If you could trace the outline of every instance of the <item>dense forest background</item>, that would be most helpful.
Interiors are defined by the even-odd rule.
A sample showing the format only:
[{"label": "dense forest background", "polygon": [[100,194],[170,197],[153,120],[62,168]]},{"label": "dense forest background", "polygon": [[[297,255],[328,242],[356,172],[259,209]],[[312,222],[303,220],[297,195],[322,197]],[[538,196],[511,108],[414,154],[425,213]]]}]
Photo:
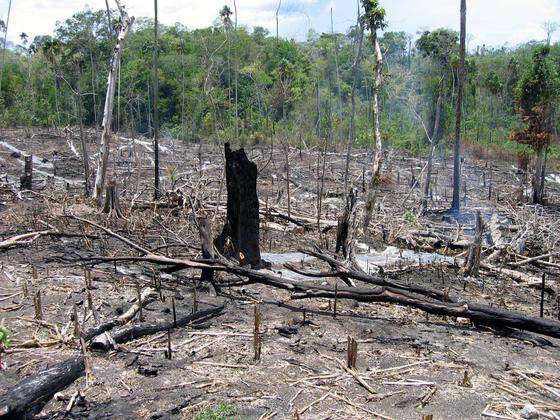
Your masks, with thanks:
[{"label": "dense forest background", "polygon": [[[345,143],[350,136],[360,146],[372,145],[371,114],[372,68],[373,52],[361,25],[350,27],[346,33],[319,33],[310,31],[305,41],[282,39],[257,26],[251,30],[237,26],[230,10],[226,7],[217,12],[214,26],[192,31],[180,24],[160,27],[159,54],[159,99],[160,123],[163,134],[191,142],[216,142],[236,140],[238,144],[269,142],[280,136],[295,146],[327,142],[332,145]],[[31,40],[22,32],[20,45],[4,50],[0,92],[0,126],[41,126],[62,127],[82,123],[91,127],[99,127],[102,119],[108,67],[118,24],[117,13],[112,13],[110,25],[106,11],[84,10],[58,25],[53,36],[41,36]],[[381,108],[382,136],[388,145],[422,153],[428,148],[427,135],[441,139],[440,144],[447,145],[453,132],[459,46],[457,33],[447,28],[413,34],[385,31],[380,41],[385,55]],[[533,51],[547,40],[507,48],[470,47],[467,57],[463,123],[464,147],[482,156],[490,150],[517,153],[531,150],[511,140],[512,131],[522,126],[515,101],[518,83],[530,66]],[[154,35],[152,19],[139,18],[127,40],[118,77],[113,124],[113,130],[132,136],[152,135]],[[560,72],[560,47],[558,43],[550,46],[549,60]],[[442,95],[439,129],[432,134],[439,91]],[[350,133],[353,85],[355,89],[355,134]],[[557,147],[551,147],[551,157],[560,157]]]}]

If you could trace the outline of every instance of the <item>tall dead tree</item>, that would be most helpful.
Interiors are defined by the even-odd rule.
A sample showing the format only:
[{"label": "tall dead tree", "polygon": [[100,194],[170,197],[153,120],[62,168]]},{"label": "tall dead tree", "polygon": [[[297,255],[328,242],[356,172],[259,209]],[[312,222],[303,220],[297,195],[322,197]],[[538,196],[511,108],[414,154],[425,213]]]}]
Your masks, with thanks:
[{"label": "tall dead tree", "polygon": [[460,189],[461,171],[460,165],[461,143],[460,132],[461,128],[462,108],[465,72],[465,45],[466,23],[466,0],[461,0],[460,13],[460,56],[458,72],[457,94],[455,131],[454,154],[453,181],[453,197],[451,209],[454,213],[458,213],[460,210]]},{"label": "tall dead tree", "polygon": [[109,69],[103,119],[102,126],[101,143],[98,159],[97,169],[95,182],[94,197],[100,206],[102,202],[103,189],[105,182],[109,152],[110,152],[111,130],[112,113],[117,74],[123,47],[126,39],[134,21],[134,17],[129,17],[124,7],[119,0],[114,0],[121,15],[121,27],[114,47]]},{"label": "tall dead tree", "polygon": [[159,98],[158,65],[159,54],[158,41],[158,9],[157,0],[154,0],[155,19],[154,24],[154,50],[153,54],[154,66],[154,92],[153,90],[154,98],[153,102],[154,122],[154,198],[156,201],[159,197],[160,193],[159,160],[159,110],[158,106]]},{"label": "tall dead tree", "polygon": [[[356,34],[354,38],[354,46],[355,53],[352,66],[352,79],[351,102],[351,112],[350,119],[349,136],[347,146],[344,179],[344,190],[345,198],[348,194],[348,185],[350,156],[355,134],[356,95],[358,78],[358,72],[361,60],[363,41],[363,22],[360,16],[360,9],[358,3],[358,12],[356,30]],[[357,50],[356,47],[356,42],[357,44]]]},{"label": "tall dead tree", "polygon": [[382,80],[383,58],[377,34],[377,29],[381,30],[386,27],[385,18],[385,10],[379,6],[379,0],[362,0],[362,4],[365,10],[363,18],[365,25],[370,31],[370,37],[375,54],[374,75],[374,80],[372,96],[372,108],[373,124],[375,140],[374,155],[371,179],[369,180],[367,195],[362,218],[362,230],[366,231],[370,223],[375,204],[375,200],[380,179],[380,174],[382,163],[382,142],[379,117],[380,110],[379,103],[379,96],[381,88]]},{"label": "tall dead tree", "polygon": [[227,219],[222,232],[215,241],[215,245],[218,251],[226,257],[238,259],[242,265],[250,265],[254,268],[260,267],[262,263],[259,245],[259,204],[256,187],[257,175],[257,166],[247,158],[243,148],[232,151],[229,143],[225,143],[227,202]]},{"label": "tall dead tree", "polygon": [[442,77],[438,90],[438,98],[436,104],[435,118],[433,127],[432,136],[430,137],[426,129],[426,134],[430,143],[430,152],[428,158],[426,172],[426,177],[424,186],[423,197],[421,203],[420,213],[422,214],[426,211],[428,202],[430,195],[430,187],[433,168],[433,159],[438,139],[438,134],[441,110],[442,98],[442,93],[444,81]]}]

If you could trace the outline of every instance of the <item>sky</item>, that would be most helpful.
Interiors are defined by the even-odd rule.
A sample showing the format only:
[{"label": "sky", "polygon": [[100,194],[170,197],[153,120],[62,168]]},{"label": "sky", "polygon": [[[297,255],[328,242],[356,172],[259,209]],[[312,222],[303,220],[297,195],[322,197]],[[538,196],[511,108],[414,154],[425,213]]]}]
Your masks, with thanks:
[{"label": "sky", "polygon": [[[543,40],[547,37],[543,27],[544,22],[560,22],[560,0],[467,0],[467,29],[469,49],[474,49],[478,45],[498,47],[505,45],[510,47],[532,40]],[[353,0],[281,0],[279,16],[279,32],[281,36],[298,40],[305,40],[309,29],[328,32],[331,27],[331,8],[334,31],[343,32],[356,21],[357,3]],[[19,34],[25,31],[31,40],[37,35],[52,35],[57,21],[63,21],[88,5],[94,10],[105,9],[105,0],[12,0],[8,36],[8,40],[16,44],[20,43]],[[443,27],[459,30],[459,0],[380,0],[380,4],[387,10],[388,31],[404,31],[414,35],[421,30],[431,30]],[[227,3],[234,11],[233,0],[158,0],[160,23],[171,25],[179,21],[190,29],[210,26],[216,18],[221,7]],[[263,25],[273,35],[276,31],[275,15],[279,0],[237,0],[238,24],[250,27]],[[145,0],[122,0],[130,15],[138,17],[153,17],[154,2]],[[0,0],[0,19],[6,21],[10,0]],[[552,36],[553,42],[560,41],[560,28]],[[114,0],[109,0],[110,8],[116,8]]]}]

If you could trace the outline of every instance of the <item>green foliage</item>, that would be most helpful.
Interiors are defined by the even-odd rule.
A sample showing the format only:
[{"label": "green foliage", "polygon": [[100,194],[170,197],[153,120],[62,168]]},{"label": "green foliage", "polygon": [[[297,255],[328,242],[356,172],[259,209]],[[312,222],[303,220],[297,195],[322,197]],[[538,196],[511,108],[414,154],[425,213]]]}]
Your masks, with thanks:
[{"label": "green foliage", "polygon": [[557,69],[550,58],[550,46],[539,46],[534,50],[531,64],[519,82],[516,89],[516,95],[518,99],[522,114],[527,116],[532,114],[534,108],[546,105],[557,95],[560,88],[560,82]]},{"label": "green foliage", "polygon": [[9,337],[10,333],[5,327],[1,326],[0,327],[0,347],[7,348],[9,347],[10,343]]},{"label": "green foliage", "polygon": [[[240,142],[251,144],[257,139],[265,141],[287,131],[291,144],[322,142],[327,135],[334,142],[345,142],[348,136],[351,105],[350,96],[353,79],[352,66],[356,50],[353,43],[361,25],[351,27],[344,33],[334,34],[311,31],[304,42],[277,38],[261,27],[234,29],[232,10],[226,7],[217,10],[214,27],[191,30],[182,25],[160,26],[159,109],[162,135],[186,141],[199,142],[231,140],[236,137],[235,116],[237,111]],[[54,36],[38,36],[31,43],[21,36],[21,48],[6,51],[0,99],[0,126],[29,125],[60,126],[76,124],[77,87],[82,89],[83,123],[87,126],[100,126],[103,109],[108,69],[118,21],[117,14],[112,12],[112,28],[108,27],[106,11],[86,9],[58,24]],[[385,57],[384,80],[379,97],[382,136],[390,146],[425,155],[429,149],[425,129],[431,136],[435,118],[435,106],[441,88],[442,108],[437,139],[444,140],[454,128],[458,34],[448,28],[420,33],[409,54],[409,34],[386,31],[378,36]],[[553,91],[553,84],[540,84],[539,80],[548,80],[560,66],[560,45],[551,45],[549,54],[544,54],[539,44],[532,43],[513,49],[480,48],[467,56],[463,136],[472,144],[512,150],[519,145],[509,139],[511,132],[523,126],[515,107],[523,102],[527,110],[538,103],[539,91]],[[121,62],[120,83],[116,91],[113,129],[150,136],[153,129],[153,19],[139,18],[126,42]],[[374,44],[364,41],[361,62],[357,69],[356,116],[355,144],[371,148],[373,142],[371,114],[373,77]],[[378,0],[363,0],[365,13],[362,24],[375,33],[386,27],[385,12]],[[549,119],[559,129],[557,120]]]},{"label": "green foliage", "polygon": [[195,416],[195,420],[227,420],[234,419],[237,411],[237,406],[221,403],[216,406],[212,407],[208,407],[200,412]]},{"label": "green foliage", "polygon": [[386,13],[385,9],[379,6],[379,0],[361,0],[362,5],[364,10],[363,20],[366,28],[370,30],[372,33],[378,30],[383,30],[387,25],[385,19]]},{"label": "green foliage", "polygon": [[405,214],[404,218],[407,224],[411,225],[415,225],[417,222],[417,216],[414,214],[408,211]]},{"label": "green foliage", "polygon": [[425,57],[432,57],[440,66],[446,66],[450,64],[454,54],[457,52],[458,46],[458,32],[448,29],[439,29],[434,31],[424,31],[420,37],[416,42],[416,46],[420,53]]}]

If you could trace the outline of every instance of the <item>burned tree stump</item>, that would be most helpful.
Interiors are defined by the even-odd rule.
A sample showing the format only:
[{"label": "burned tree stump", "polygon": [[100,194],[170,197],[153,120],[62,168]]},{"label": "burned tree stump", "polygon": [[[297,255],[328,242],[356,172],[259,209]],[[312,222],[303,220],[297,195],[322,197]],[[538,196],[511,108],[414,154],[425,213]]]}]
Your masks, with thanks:
[{"label": "burned tree stump", "polygon": [[[198,218],[198,223],[200,239],[202,247],[202,254],[203,258],[208,259],[214,259],[214,247],[212,239],[212,228],[211,219],[205,218]],[[208,281],[213,284],[215,288],[213,271],[211,270],[203,269],[201,275],[201,281]]]},{"label": "burned tree stump", "polygon": [[339,218],[336,239],[336,245],[335,252],[338,254],[341,250],[344,258],[350,258],[352,253],[352,244],[354,232],[354,227],[356,212],[355,214],[357,198],[355,189],[351,189],[346,199],[346,204],[344,212]]},{"label": "burned tree stump", "polygon": [[476,219],[476,225],[475,236],[472,243],[469,248],[468,255],[465,263],[464,270],[465,273],[471,276],[477,276],[479,271],[480,265],[481,254],[482,246],[482,239],[485,227],[482,218],[481,212],[477,210]]},{"label": "burned tree stump", "polygon": [[33,159],[32,155],[24,155],[24,174],[20,178],[20,190],[32,190],[32,186],[33,164]]},{"label": "burned tree stump", "polygon": [[231,150],[229,143],[225,143],[227,202],[227,219],[222,232],[215,241],[215,245],[218,251],[227,258],[234,258],[240,261],[241,265],[250,265],[255,269],[263,266],[260,253],[259,242],[259,205],[256,188],[257,174],[257,166],[247,158],[243,148],[235,151]]},{"label": "burned tree stump", "polygon": [[119,195],[117,186],[115,180],[110,180],[107,185],[106,188],[105,202],[104,204],[103,213],[108,213],[109,217],[122,218],[123,216],[122,211],[120,207]]}]

